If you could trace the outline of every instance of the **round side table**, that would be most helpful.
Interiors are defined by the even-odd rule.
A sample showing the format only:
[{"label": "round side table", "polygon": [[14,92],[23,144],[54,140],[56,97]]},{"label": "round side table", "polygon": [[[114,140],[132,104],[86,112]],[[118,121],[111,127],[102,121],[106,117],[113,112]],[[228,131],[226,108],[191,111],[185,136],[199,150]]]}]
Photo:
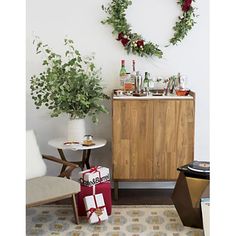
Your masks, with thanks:
[{"label": "round side table", "polygon": [[[85,164],[87,169],[90,169],[89,159],[90,157],[91,150],[94,149],[100,148],[106,145],[107,141],[105,139],[95,138],[94,137],[93,141],[95,144],[96,145],[86,146],[81,145],[83,144],[64,145],[64,143],[66,139],[62,138],[55,138],[57,139],[53,139],[48,142],[49,145],[57,149],[62,160],[77,164],[78,164],[82,171],[83,170],[85,166]],[[82,161],[75,161],[77,162],[68,161],[65,156],[63,150],[82,151]],[[67,166],[63,165],[60,173],[61,173],[67,168],[65,167]]]}]

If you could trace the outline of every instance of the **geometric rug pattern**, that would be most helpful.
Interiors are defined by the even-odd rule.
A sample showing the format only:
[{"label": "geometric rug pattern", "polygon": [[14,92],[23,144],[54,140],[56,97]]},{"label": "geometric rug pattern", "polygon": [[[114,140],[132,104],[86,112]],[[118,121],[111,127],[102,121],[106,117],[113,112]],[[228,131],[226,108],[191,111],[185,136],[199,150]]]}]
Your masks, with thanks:
[{"label": "geometric rug pattern", "polygon": [[39,236],[43,235],[48,236],[121,236],[203,236],[203,230],[183,226],[181,221],[174,206],[172,205],[122,206],[112,206],[112,214],[107,221],[103,222],[100,224],[88,224],[86,217],[79,217],[80,223],[79,225],[74,224],[74,218],[72,206],[63,205],[46,205],[38,207],[30,208],[26,209],[26,235],[31,236]]}]

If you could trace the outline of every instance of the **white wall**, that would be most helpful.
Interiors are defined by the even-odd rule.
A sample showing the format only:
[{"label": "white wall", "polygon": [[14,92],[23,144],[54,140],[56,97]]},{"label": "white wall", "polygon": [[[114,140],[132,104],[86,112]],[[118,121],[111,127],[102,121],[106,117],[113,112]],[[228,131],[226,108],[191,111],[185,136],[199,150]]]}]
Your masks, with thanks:
[{"label": "white wall", "polygon": [[[96,62],[99,67],[102,67],[104,82],[108,94],[119,85],[118,76],[121,58],[126,60],[128,69],[131,67],[131,60],[135,59],[137,63],[137,69],[142,72],[147,71],[154,75],[162,76],[166,77],[179,72],[188,75],[188,85],[196,94],[195,159],[205,160],[209,160],[209,78],[208,35],[209,29],[208,12],[209,10],[208,1],[202,0],[197,0],[195,4],[198,8],[198,14],[197,23],[187,37],[177,46],[171,46],[164,49],[164,58],[160,59],[156,58],[152,59],[141,58],[131,55],[127,55],[120,44],[111,34],[112,29],[108,25],[103,25],[99,22],[105,17],[105,13],[101,9],[101,5],[111,1],[108,0],[27,0],[27,40],[26,44],[27,52],[27,60],[26,64],[27,74],[27,93],[26,98],[27,104],[26,117],[27,129],[34,129],[37,134],[40,147],[42,152],[57,155],[57,151],[48,146],[47,142],[52,138],[64,136],[66,132],[67,115],[56,118],[50,118],[49,112],[45,109],[36,110],[30,96],[29,84],[30,78],[33,74],[37,74],[42,70],[41,61],[41,57],[35,54],[35,50],[32,44],[35,35],[39,36],[43,42],[48,43],[53,49],[59,53],[64,53],[63,39],[67,36],[75,41],[82,54],[86,55],[92,52],[96,52]],[[166,45],[173,31],[171,27],[173,26],[177,16],[180,14],[180,10],[174,0],[134,0],[132,5],[127,12],[127,18],[135,31],[140,33],[147,39],[157,43],[162,46]],[[111,167],[111,113],[108,115],[101,115],[99,125],[94,125],[87,121],[91,131],[95,136],[105,137],[108,141],[108,145],[102,149],[92,152],[91,158],[92,164],[99,164]],[[153,183],[144,186],[139,183],[131,185],[137,187],[169,187],[174,185],[170,183]],[[53,175],[58,173],[59,167],[54,164],[48,164],[48,172]],[[67,158],[76,160],[81,153],[66,152]],[[111,111],[111,100],[106,104]],[[131,186],[128,184],[123,184],[123,187]]]}]

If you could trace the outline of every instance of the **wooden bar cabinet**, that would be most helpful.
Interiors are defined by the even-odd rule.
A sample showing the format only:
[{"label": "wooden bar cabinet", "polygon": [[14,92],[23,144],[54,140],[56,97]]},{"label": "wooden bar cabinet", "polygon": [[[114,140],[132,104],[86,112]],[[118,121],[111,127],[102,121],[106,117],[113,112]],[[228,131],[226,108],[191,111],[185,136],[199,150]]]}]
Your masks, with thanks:
[{"label": "wooden bar cabinet", "polygon": [[113,96],[112,107],[113,142],[112,146],[113,160],[113,178],[115,190],[115,198],[118,199],[118,182],[130,181],[167,181],[176,180],[178,175],[177,168],[178,167],[190,162],[194,159],[194,132],[195,94],[191,91],[189,95],[184,97],[180,96],[170,96],[156,97],[152,96],[144,97],[119,97]]}]

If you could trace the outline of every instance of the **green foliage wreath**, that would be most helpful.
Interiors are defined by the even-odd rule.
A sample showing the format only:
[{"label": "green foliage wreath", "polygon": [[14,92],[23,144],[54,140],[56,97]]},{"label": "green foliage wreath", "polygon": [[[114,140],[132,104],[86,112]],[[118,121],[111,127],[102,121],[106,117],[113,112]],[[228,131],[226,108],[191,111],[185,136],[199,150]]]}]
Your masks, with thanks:
[{"label": "green foliage wreath", "polygon": [[[132,4],[132,0],[112,0],[110,4],[106,8],[102,4],[102,8],[108,15],[106,19],[101,22],[105,24],[111,25],[113,29],[112,33],[117,36],[117,40],[121,42],[128,54],[131,52],[142,57],[155,56],[161,58],[163,54],[162,50],[159,49],[159,45],[149,41],[145,41],[141,35],[137,33],[132,33],[131,27],[128,23],[126,19],[126,11],[131,4]],[[181,6],[182,11],[182,15],[178,17],[174,27],[173,26],[174,33],[173,37],[169,41],[170,44],[175,45],[183,40],[184,38],[192,28],[196,22],[194,20],[196,16],[194,12],[195,8],[191,4],[196,0],[177,0],[177,4]]]}]

